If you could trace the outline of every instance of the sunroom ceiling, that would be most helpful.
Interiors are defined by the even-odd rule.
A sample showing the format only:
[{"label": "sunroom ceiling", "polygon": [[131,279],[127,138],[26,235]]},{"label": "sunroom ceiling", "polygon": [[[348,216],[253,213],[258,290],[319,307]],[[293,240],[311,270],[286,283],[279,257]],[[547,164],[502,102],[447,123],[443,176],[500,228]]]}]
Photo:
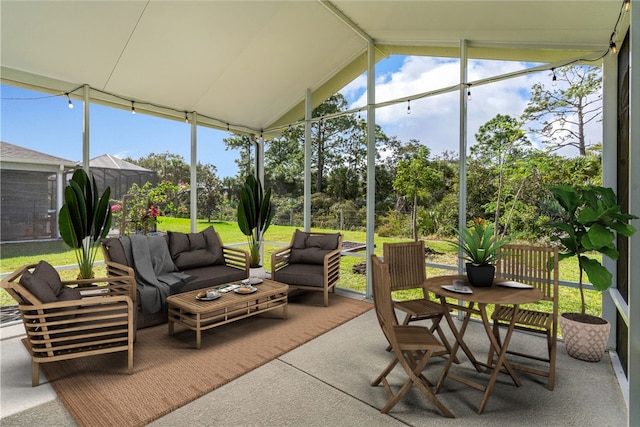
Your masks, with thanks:
[{"label": "sunroom ceiling", "polygon": [[[550,62],[581,55],[592,55],[606,50],[622,4],[622,0],[564,1],[344,1],[21,1],[1,0],[1,61],[3,82],[63,94],[85,84],[98,91],[91,92],[93,100],[130,109],[130,101],[136,101],[136,109],[183,120],[185,111],[197,111],[202,124],[224,128],[228,122],[231,128],[257,131],[302,118],[306,89],[312,89],[314,103],[318,104],[366,70],[367,36],[377,44],[377,60],[392,54],[406,54],[458,57],[461,39],[468,40],[470,58],[479,58]],[[82,97],[81,89],[71,96]]]}]

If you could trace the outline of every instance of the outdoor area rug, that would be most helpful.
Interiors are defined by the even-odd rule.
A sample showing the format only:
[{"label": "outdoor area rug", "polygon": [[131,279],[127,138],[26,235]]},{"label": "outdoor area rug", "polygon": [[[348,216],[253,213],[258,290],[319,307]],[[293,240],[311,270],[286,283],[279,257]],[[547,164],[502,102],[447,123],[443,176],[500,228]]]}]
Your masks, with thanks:
[{"label": "outdoor area rug", "polygon": [[289,299],[287,320],[278,318],[279,310],[260,316],[244,319],[203,332],[201,349],[195,349],[195,333],[176,325],[176,335],[169,337],[167,324],[138,330],[134,351],[134,374],[126,374],[126,352],[41,364],[42,369],[62,402],[80,426],[142,426],[176,409],[373,308],[372,303],[330,294],[330,306],[323,307],[322,292],[309,292]]}]

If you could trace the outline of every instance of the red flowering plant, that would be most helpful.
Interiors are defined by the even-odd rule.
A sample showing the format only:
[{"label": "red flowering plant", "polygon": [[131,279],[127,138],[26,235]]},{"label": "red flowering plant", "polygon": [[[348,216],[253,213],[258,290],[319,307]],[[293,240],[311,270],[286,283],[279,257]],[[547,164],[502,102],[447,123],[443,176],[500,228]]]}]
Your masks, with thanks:
[{"label": "red flowering plant", "polygon": [[137,227],[143,234],[147,234],[150,231],[156,231],[156,227],[160,213],[159,209],[156,206],[152,205],[146,209],[142,209],[140,213],[140,217],[138,221]]}]

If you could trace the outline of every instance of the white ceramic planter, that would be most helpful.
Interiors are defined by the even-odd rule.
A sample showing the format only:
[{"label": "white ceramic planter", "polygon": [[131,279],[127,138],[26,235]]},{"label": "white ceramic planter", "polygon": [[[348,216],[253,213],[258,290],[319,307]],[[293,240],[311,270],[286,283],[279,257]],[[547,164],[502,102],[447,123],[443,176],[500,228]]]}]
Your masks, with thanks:
[{"label": "white ceramic planter", "polygon": [[266,272],[264,268],[265,267],[259,266],[261,267],[250,268],[249,277],[256,277],[261,279],[265,279],[266,277]]}]

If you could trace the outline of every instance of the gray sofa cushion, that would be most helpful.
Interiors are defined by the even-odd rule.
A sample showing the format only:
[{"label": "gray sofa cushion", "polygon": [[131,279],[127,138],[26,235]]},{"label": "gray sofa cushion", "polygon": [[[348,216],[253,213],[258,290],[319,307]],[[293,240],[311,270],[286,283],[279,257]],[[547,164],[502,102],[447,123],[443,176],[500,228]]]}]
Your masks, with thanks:
[{"label": "gray sofa cushion", "polygon": [[237,282],[247,278],[247,271],[224,265],[215,265],[213,266],[201,267],[188,270],[184,272],[194,277],[194,279],[176,288],[172,287],[170,291],[172,294],[210,287],[224,284],[232,282]]},{"label": "gray sofa cushion", "polygon": [[216,236],[212,227],[209,227],[202,232],[196,233],[189,233],[169,232],[169,249],[173,260],[177,268],[182,271],[195,268],[223,264],[224,260],[220,243]]},{"label": "gray sofa cushion", "polygon": [[224,265],[225,261],[221,242],[216,234],[214,229],[210,226],[201,232],[205,239],[207,251],[213,254],[215,260],[214,264],[219,265]]},{"label": "gray sofa cushion", "polygon": [[323,271],[323,265],[299,264],[290,264],[275,273],[275,280],[284,283],[292,285],[296,285],[313,286],[322,288],[324,286]]},{"label": "gray sofa cushion", "polygon": [[107,250],[111,261],[122,264],[127,266],[131,266],[127,258],[125,253],[124,248],[119,238],[109,238],[103,240],[102,244]]}]

